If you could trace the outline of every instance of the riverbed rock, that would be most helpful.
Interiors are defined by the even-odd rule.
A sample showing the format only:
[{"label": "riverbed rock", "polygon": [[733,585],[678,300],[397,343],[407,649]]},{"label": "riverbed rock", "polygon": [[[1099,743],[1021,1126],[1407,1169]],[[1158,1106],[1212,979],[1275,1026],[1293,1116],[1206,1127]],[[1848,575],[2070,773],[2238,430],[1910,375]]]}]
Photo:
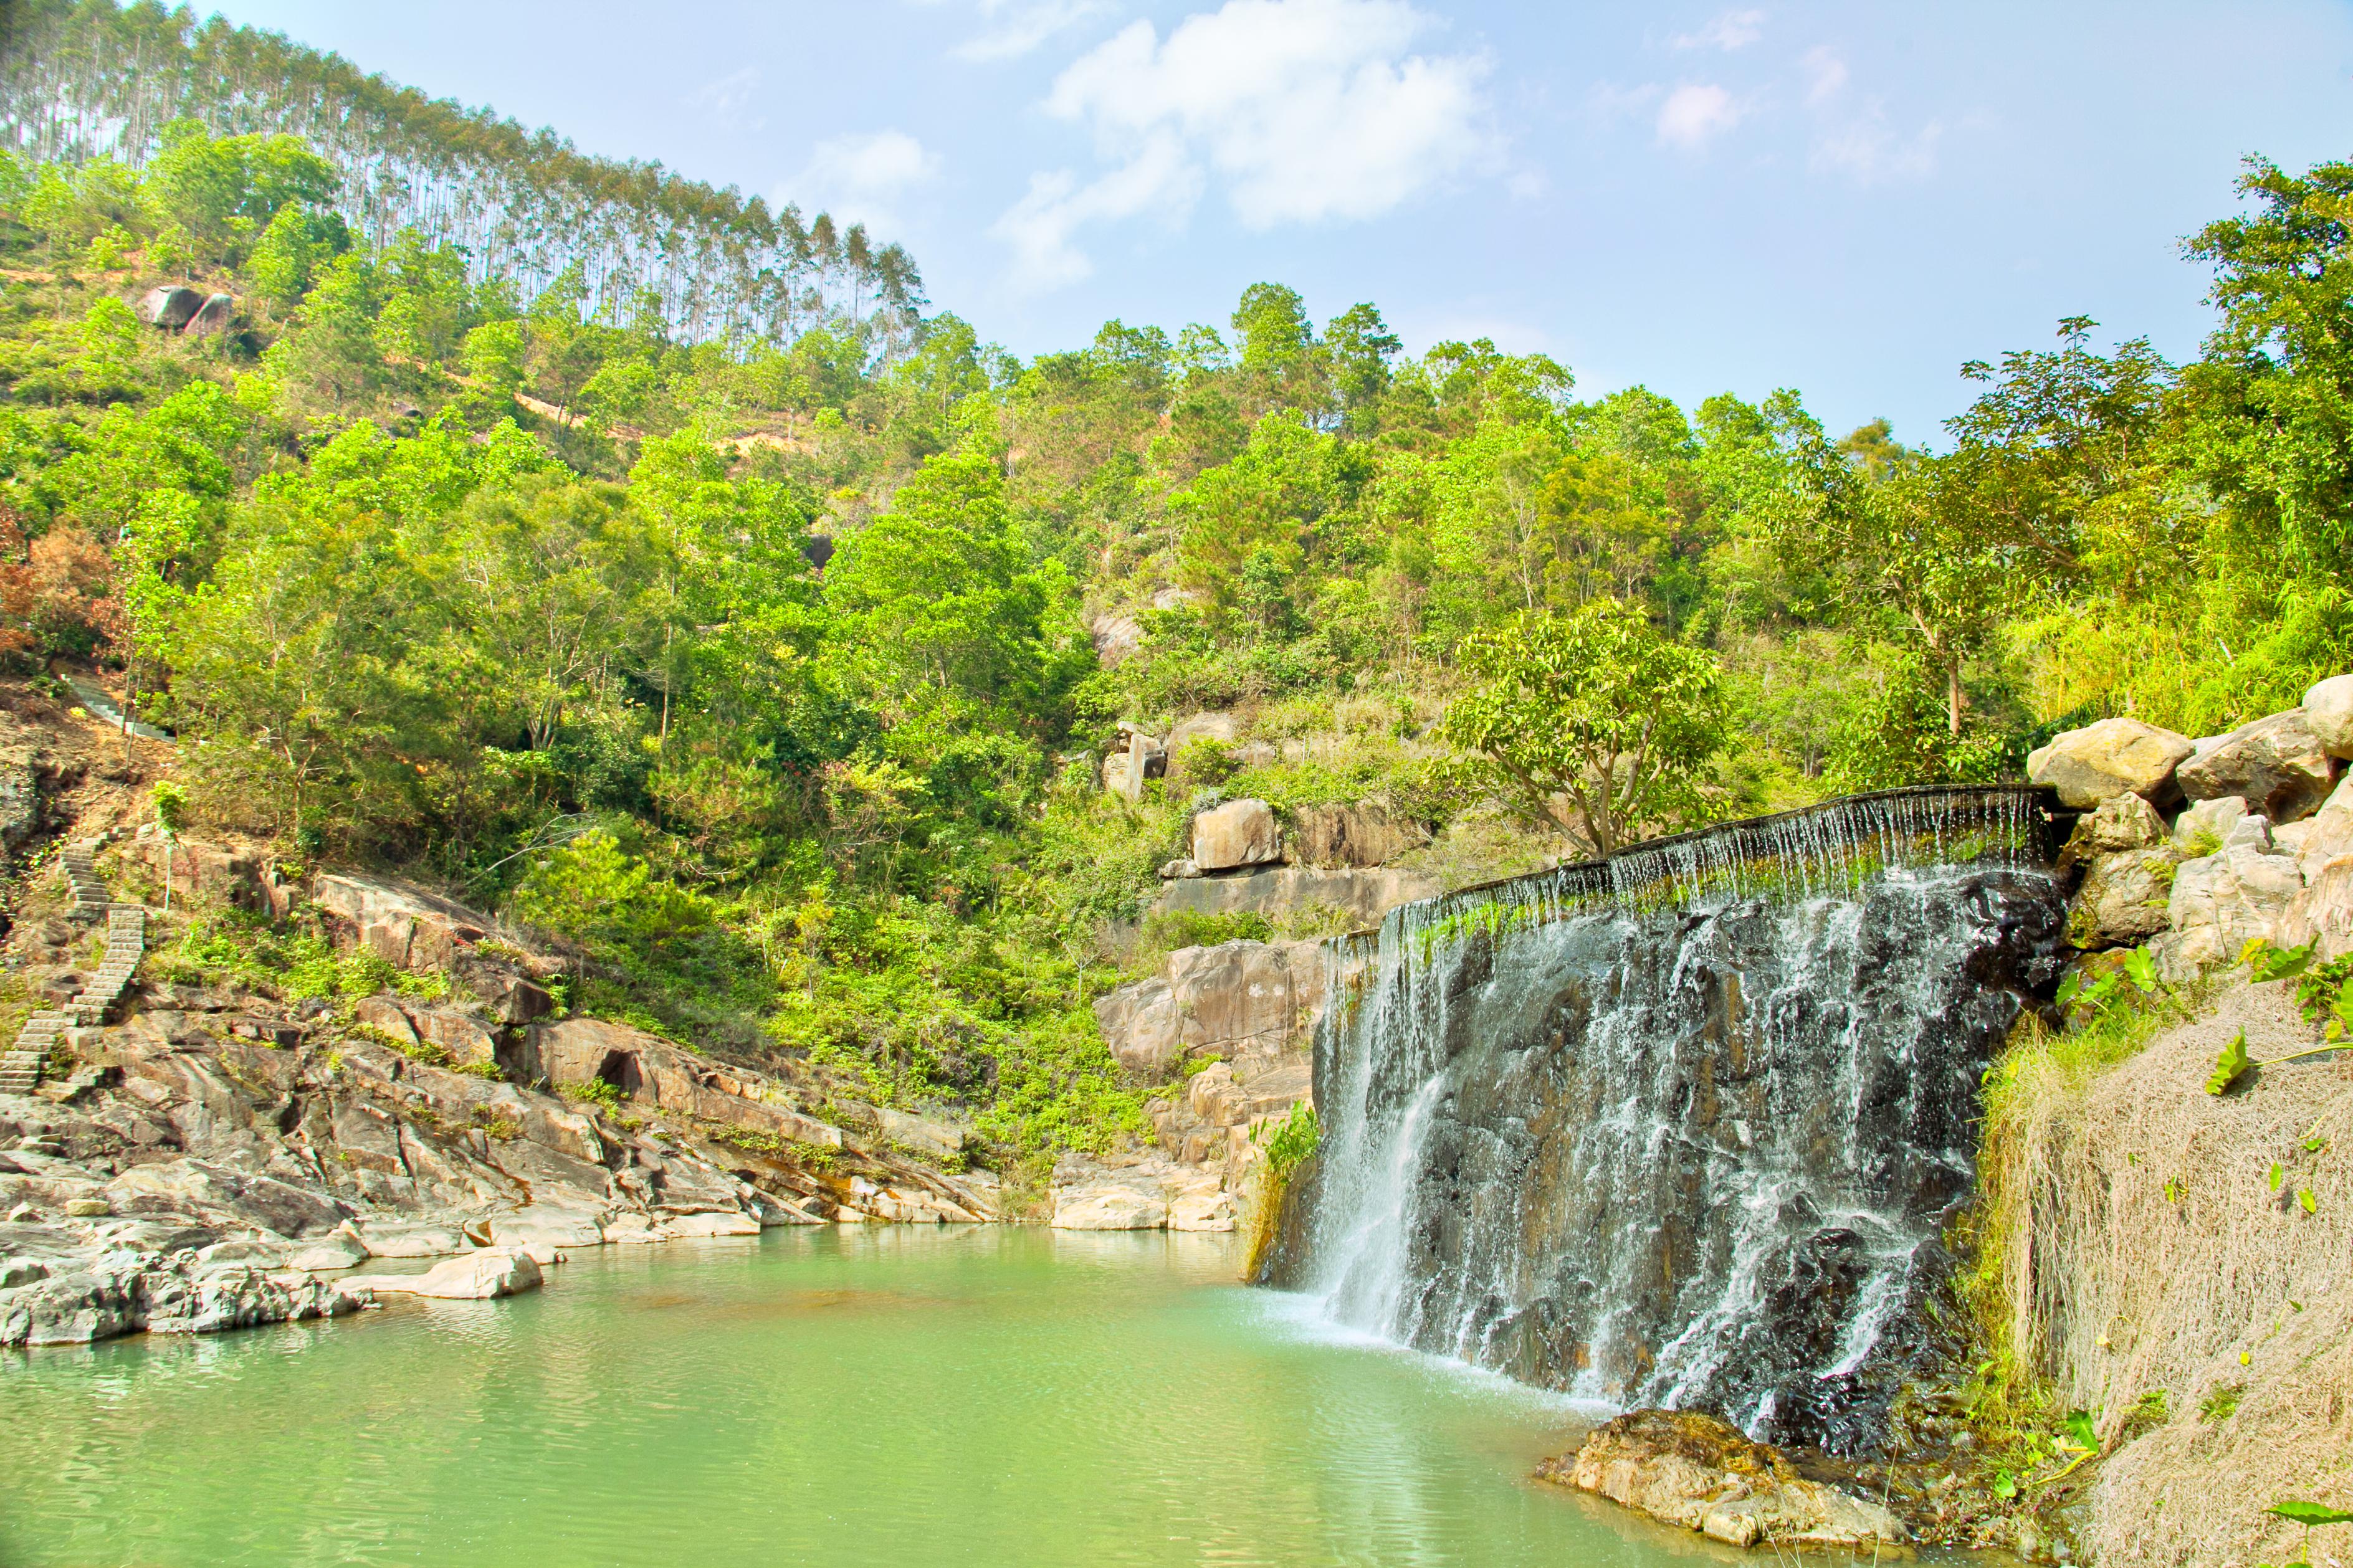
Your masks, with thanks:
[{"label": "riverbed rock", "polygon": [[2050,744],[2029,753],[2029,777],[2034,784],[2056,786],[2063,805],[2089,809],[2121,793],[2134,793],[2162,807],[2176,796],[2174,771],[2194,754],[2193,743],[2185,736],[2127,718],[2112,718],[2056,736]]},{"label": "riverbed rock", "polygon": [[1286,857],[1295,863],[1325,868],[1374,868],[1430,842],[1430,834],[1422,824],[1398,816],[1377,802],[1361,802],[1351,805],[1331,805],[1302,808],[1297,814]]},{"label": "riverbed rock", "polygon": [[1825,1548],[1905,1547],[1911,1538],[1904,1526],[1886,1508],[1802,1477],[1780,1451],[1752,1441],[1725,1422],[1700,1413],[1643,1409],[1617,1417],[1592,1432],[1575,1453],[1546,1460],[1537,1472],[1544,1479],[1599,1494],[1628,1508],[1731,1544]]},{"label": "riverbed rock", "polygon": [[2302,706],[2308,725],[2332,758],[2353,761],[2353,674],[2337,676],[2316,684],[2305,695]]},{"label": "riverbed rock", "polygon": [[375,1295],[408,1294],[429,1298],[455,1300],[491,1300],[539,1288],[544,1279],[540,1267],[527,1251],[509,1247],[476,1249],[440,1263],[421,1274],[354,1276],[339,1282],[345,1292],[367,1291]]},{"label": "riverbed rock", "polygon": [[1282,833],[1272,808],[1264,800],[1244,799],[1229,802],[1197,816],[1192,823],[1192,858],[1205,874],[1272,863],[1282,858]]},{"label": "riverbed rock", "polygon": [[241,1262],[202,1263],[186,1250],[166,1258],[150,1251],[116,1247],[94,1251],[32,1283],[0,1291],[0,1346],[89,1343],[137,1331],[198,1333],[348,1313],[360,1303],[336,1287],[297,1275],[273,1275]]},{"label": "riverbed rock", "polygon": [[2244,801],[2249,811],[2277,822],[2294,822],[2310,814],[2328,797],[2337,766],[2308,723],[2303,709],[2272,715],[2239,729],[2179,768],[2176,782],[2192,802],[2232,796]]},{"label": "riverbed rock", "polygon": [[1051,1228],[1068,1230],[1133,1230],[1166,1228],[1168,1217],[1166,1204],[1155,1197],[1124,1185],[1097,1184],[1055,1188]]}]

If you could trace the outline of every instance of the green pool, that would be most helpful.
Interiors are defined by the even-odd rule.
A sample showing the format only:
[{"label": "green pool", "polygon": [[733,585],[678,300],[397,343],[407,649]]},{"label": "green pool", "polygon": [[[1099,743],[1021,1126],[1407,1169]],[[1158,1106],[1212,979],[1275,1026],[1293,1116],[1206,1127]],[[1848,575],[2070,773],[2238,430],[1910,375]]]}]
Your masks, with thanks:
[{"label": "green pool", "polygon": [[1643,1564],[1741,1556],[1526,1480],[1535,1460],[1568,1444],[1588,1421],[1569,1406],[1482,1374],[1319,1332],[1294,1299],[1237,1288],[1229,1237],[876,1227],[582,1253],[535,1295],[503,1302],[405,1304],[355,1319],[179,1342],[146,1339],[0,1360],[0,1566],[218,1563],[1071,1565],[1187,1564]]}]

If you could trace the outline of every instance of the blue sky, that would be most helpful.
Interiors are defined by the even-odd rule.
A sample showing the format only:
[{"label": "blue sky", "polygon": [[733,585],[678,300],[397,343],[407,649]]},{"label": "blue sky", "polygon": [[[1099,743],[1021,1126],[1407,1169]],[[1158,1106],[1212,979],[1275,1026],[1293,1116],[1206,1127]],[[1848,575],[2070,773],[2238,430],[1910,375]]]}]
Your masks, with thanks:
[{"label": "blue sky", "polygon": [[1642,382],[1682,401],[1794,385],[1834,429],[1884,414],[1914,442],[1968,400],[1959,363],[2049,342],[2057,318],[2080,312],[2181,358],[2205,331],[2201,273],[2179,258],[2179,238],[2232,206],[2231,181],[2251,152],[2292,167],[2353,155],[2353,5],[2308,0],[2194,4],[1535,5],[1449,0],[870,0],[857,5],[554,0],[232,0],[216,7],[415,86],[555,129],[589,153],[654,159],[690,175],[860,218],[915,253],[934,301],[1021,354],[1082,344],[1103,321],[1223,323],[1243,287],[1266,278],[1299,288],[1319,319],[1372,300],[1414,348],[1475,334],[1567,363],[1588,394]]}]

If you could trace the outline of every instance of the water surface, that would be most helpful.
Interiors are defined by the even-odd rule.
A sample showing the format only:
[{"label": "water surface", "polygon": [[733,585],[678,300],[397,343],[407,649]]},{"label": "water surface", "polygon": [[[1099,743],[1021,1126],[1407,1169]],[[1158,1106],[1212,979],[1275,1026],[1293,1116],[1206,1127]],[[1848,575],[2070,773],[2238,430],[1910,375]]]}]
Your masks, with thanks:
[{"label": "water surface", "polygon": [[1487,1374],[1320,1331],[1297,1298],[1236,1288],[1231,1237],[880,1227],[581,1252],[533,1296],[490,1303],[410,1303],[353,1319],[182,1341],[151,1337],[0,1360],[0,1565],[322,1563],[788,1565],[1519,1564],[1649,1568],[1741,1556],[1525,1479],[1538,1458],[1571,1445],[1591,1415]]}]

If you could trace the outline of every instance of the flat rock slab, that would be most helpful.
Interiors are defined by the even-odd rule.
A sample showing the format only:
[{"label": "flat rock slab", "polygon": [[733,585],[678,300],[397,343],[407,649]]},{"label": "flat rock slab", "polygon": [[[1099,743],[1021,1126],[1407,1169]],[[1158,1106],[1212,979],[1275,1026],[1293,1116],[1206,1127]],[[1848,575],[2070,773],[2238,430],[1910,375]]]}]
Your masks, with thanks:
[{"label": "flat rock slab", "polygon": [[496,1247],[476,1250],[465,1256],[450,1258],[417,1276],[354,1276],[339,1282],[345,1292],[365,1292],[377,1296],[401,1294],[448,1300],[490,1300],[539,1288],[543,1279],[539,1263],[525,1250]]},{"label": "flat rock slab", "polygon": [[1888,1510],[1821,1483],[1803,1479],[1778,1449],[1757,1443],[1720,1419],[1692,1412],[1645,1410],[1621,1415],[1596,1429],[1575,1453],[1546,1460],[1537,1472],[1540,1478],[1602,1495],[1628,1508],[1731,1544],[1902,1549],[1909,1542],[1908,1531]]}]

